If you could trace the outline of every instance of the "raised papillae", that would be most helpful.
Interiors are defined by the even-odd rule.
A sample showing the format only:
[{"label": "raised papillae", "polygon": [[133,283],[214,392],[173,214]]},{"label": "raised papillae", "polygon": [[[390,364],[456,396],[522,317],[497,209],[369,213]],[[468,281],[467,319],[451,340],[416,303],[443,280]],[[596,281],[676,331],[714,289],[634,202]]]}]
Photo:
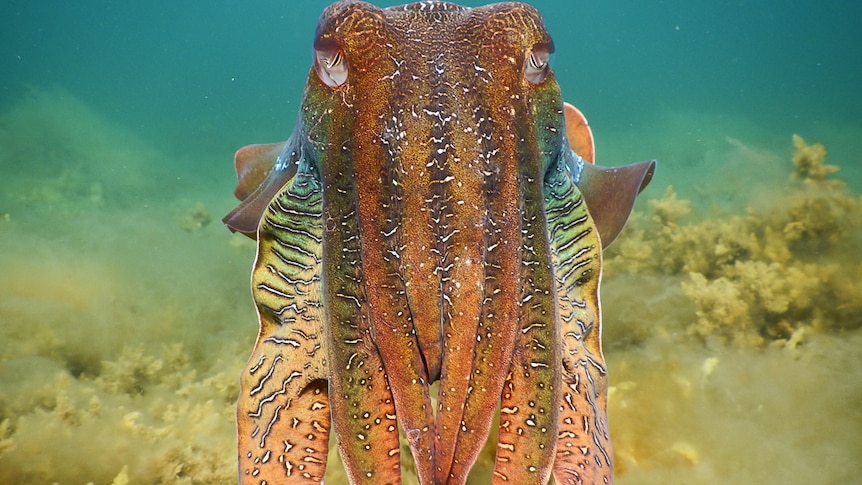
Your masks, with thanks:
[{"label": "raised papillae", "polygon": [[592,134],[581,113],[564,102],[548,61],[555,47],[536,9],[521,3],[501,3],[473,9],[434,1],[381,9],[361,1],[331,4],[321,15],[313,45],[314,56],[295,129],[288,142],[245,147],[236,153],[240,205],[223,219],[230,228],[258,239],[252,286],[260,322],[260,334],[242,377],[237,416],[241,484],[322,483],[330,431],[334,431],[351,483],[390,484],[401,483],[399,432],[409,443],[421,484],[462,484],[488,438],[496,410],[500,413],[494,483],[545,484],[552,474],[559,484],[611,483],[613,464],[606,416],[607,376],[601,345],[599,289],[602,249],[621,231],[636,196],[653,175],[654,161],[614,168],[594,166]]}]

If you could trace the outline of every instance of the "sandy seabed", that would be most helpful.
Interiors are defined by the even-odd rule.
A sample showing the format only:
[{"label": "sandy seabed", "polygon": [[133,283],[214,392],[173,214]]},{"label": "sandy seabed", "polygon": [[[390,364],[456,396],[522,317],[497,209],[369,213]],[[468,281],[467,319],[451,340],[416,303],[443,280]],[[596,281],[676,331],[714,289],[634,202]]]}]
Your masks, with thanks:
[{"label": "sandy seabed", "polygon": [[[110,123],[62,89],[34,90],[0,118],[0,484],[218,484],[236,481],[233,415],[238,376],[258,330],[247,282],[255,247],[250,240],[230,234],[217,220],[232,206],[231,185],[199,182],[164,153]],[[735,168],[735,185],[698,193],[668,172],[675,168],[665,162],[625,232],[605,255],[604,338],[611,383],[609,411],[618,484],[803,483],[850,483],[862,476],[862,261],[862,198],[843,185],[836,165],[857,164],[860,160],[827,160],[824,147],[788,133],[784,151],[771,151],[728,132],[717,153],[694,154],[688,177],[698,178],[698,156]],[[483,455],[471,483],[486,483],[492,454]],[[222,161],[200,160],[210,169],[220,162],[230,171],[230,153]],[[335,468],[326,483],[346,483]]]}]

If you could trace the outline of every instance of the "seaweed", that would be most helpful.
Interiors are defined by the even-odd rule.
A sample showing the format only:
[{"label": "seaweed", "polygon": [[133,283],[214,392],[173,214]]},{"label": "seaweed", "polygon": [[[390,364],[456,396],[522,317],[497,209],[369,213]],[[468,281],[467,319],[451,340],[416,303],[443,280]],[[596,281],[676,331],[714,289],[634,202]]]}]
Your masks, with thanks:
[{"label": "seaweed", "polygon": [[848,318],[848,309],[858,310],[860,262],[854,257],[860,238],[862,197],[848,192],[842,180],[831,178],[838,170],[838,166],[825,164],[826,150],[821,144],[808,145],[797,135],[793,135],[793,171],[784,190],[774,195],[765,208],[751,205],[743,213],[718,213],[713,217],[690,221],[690,202],[679,197],[670,185],[661,199],[649,200],[650,215],[636,214],[630,232],[620,241],[619,250],[610,250],[606,265],[611,275],[630,273],[672,275],[680,278],[680,290],[693,304],[694,312],[684,333],[704,341],[715,340],[742,346],[782,345],[791,342],[795,348],[806,334],[799,329],[828,330],[860,329],[862,317]]}]

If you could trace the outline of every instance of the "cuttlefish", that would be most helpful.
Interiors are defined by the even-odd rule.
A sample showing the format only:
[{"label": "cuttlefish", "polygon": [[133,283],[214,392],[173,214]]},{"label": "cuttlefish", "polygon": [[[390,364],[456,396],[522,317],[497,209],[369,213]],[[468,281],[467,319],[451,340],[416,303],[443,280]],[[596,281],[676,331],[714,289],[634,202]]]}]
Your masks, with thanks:
[{"label": "cuttlefish", "polygon": [[602,250],[620,233],[638,193],[652,177],[654,161],[608,169],[593,164],[594,147],[589,125],[577,109],[564,103],[548,59],[555,48],[538,11],[522,3],[501,3],[473,9],[443,2],[423,2],[383,9],[362,2],[346,1],[333,4],[321,14],[313,45],[315,53],[294,132],[286,142],[245,147],[236,153],[239,206],[223,219],[228,227],[258,240],[251,285],[261,332],[242,376],[237,410],[239,475],[242,484],[322,483],[331,429],[351,483],[390,484],[401,483],[399,434],[407,441],[421,484],[464,484],[499,412],[494,483],[546,484],[552,475],[558,483],[611,483],[613,464],[606,414],[607,374],[602,352],[599,292]]}]

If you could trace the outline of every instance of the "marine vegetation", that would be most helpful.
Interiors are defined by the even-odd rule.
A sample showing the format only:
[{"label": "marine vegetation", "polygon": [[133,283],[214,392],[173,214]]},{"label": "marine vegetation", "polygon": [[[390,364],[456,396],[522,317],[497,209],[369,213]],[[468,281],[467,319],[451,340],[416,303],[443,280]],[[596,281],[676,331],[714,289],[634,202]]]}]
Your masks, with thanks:
[{"label": "marine vegetation", "polygon": [[862,326],[862,264],[855,255],[859,249],[859,232],[862,225],[862,196],[844,191],[844,181],[832,177],[839,167],[825,163],[826,149],[820,144],[807,145],[801,137],[793,135],[793,170],[781,191],[774,193],[766,206],[750,207],[742,213],[690,218],[690,201],[678,199],[673,187],[668,187],[662,198],[648,201],[648,212],[635,214],[626,237],[616,249],[612,248],[607,263],[609,278],[621,273],[684,275],[681,290],[695,307],[695,315],[686,330],[688,334],[704,341],[713,340],[745,346],[798,345],[806,332],[852,330]]}]

